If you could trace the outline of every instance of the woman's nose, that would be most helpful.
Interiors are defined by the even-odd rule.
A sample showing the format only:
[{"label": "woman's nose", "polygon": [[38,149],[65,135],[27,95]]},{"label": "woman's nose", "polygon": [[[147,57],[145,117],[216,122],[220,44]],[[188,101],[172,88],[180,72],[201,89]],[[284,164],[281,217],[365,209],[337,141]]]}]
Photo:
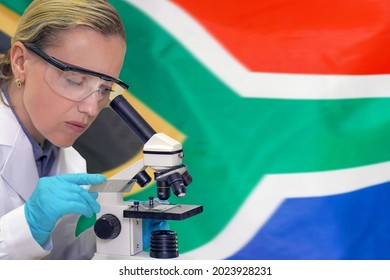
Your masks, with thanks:
[{"label": "woman's nose", "polygon": [[100,111],[101,109],[99,104],[100,96],[99,98],[99,93],[96,90],[87,97],[78,103],[78,110],[83,113],[85,113],[92,117],[96,117]]}]

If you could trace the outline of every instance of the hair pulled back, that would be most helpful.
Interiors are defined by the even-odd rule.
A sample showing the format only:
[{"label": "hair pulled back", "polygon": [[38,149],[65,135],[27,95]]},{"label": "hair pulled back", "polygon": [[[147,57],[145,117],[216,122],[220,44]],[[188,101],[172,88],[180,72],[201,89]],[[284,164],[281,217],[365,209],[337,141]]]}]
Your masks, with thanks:
[{"label": "hair pulled back", "polygon": [[[117,35],[126,40],[124,27],[119,15],[112,5],[107,0],[35,0],[29,5],[20,18],[15,33],[11,40],[11,45],[18,41],[32,44],[43,50],[54,45],[59,34],[63,31],[79,26],[87,26],[104,35]],[[13,75],[10,60],[10,50],[0,54],[0,82],[13,79]]]}]

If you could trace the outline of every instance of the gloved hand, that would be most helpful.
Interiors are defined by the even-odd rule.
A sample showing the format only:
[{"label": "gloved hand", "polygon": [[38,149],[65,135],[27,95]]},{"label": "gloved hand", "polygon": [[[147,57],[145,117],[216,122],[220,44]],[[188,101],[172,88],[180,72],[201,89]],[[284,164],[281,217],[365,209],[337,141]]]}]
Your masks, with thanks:
[{"label": "gloved hand", "polygon": [[143,248],[147,250],[150,246],[150,242],[151,232],[155,230],[165,230],[169,229],[169,225],[167,221],[165,220],[144,219],[143,219],[142,221],[143,239]]},{"label": "gloved hand", "polygon": [[27,222],[34,238],[38,243],[42,245],[47,241],[57,222],[63,216],[69,214],[78,214],[90,217],[95,213],[100,211],[100,206],[96,201],[97,197],[97,193],[90,193],[80,185],[90,185],[103,183],[106,179],[103,175],[97,174],[83,174],[65,174],[49,177],[43,177],[39,180],[37,185],[29,200],[26,203],[24,209]]}]

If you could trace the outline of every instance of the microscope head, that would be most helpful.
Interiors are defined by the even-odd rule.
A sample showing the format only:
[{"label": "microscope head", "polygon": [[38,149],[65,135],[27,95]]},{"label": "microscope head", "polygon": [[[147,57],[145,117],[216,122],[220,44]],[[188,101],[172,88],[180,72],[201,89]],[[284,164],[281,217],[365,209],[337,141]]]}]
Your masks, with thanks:
[{"label": "microscope head", "polygon": [[144,162],[145,166],[148,166],[155,170],[155,180],[157,184],[157,197],[161,200],[167,200],[170,196],[170,190],[172,189],[173,193],[180,198],[186,195],[186,187],[192,182],[192,178],[187,169],[186,165],[182,164],[182,158],[184,157],[181,143],[162,133],[156,133],[145,143],[143,152],[144,154]]},{"label": "microscope head", "polygon": [[[186,166],[182,164],[183,152],[181,143],[163,133],[157,133],[127,101],[122,95],[114,97],[110,105],[118,115],[139,138],[144,144],[143,152],[144,156],[143,161],[143,166],[152,168],[155,172],[155,179],[157,183],[157,195],[160,200],[167,200],[170,196],[170,189],[172,189],[175,195],[182,198],[186,193],[186,186],[192,182],[192,178],[188,172]],[[150,177],[144,169],[136,173],[133,177],[141,187],[145,186],[151,181]]]}]

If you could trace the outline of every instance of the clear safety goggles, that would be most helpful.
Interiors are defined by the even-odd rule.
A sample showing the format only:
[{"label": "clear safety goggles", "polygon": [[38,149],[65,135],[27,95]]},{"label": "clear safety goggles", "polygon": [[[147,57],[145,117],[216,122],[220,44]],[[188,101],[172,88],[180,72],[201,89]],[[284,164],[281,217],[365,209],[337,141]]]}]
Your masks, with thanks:
[{"label": "clear safety goggles", "polygon": [[99,101],[103,100],[108,102],[112,94],[115,95],[121,94],[130,87],[120,80],[107,75],[69,64],[48,55],[41,50],[30,44],[24,43],[25,47],[50,64],[50,67],[47,67],[44,77],[47,83],[55,92],[64,97],[74,101],[81,101],[96,92],[99,98]]}]

